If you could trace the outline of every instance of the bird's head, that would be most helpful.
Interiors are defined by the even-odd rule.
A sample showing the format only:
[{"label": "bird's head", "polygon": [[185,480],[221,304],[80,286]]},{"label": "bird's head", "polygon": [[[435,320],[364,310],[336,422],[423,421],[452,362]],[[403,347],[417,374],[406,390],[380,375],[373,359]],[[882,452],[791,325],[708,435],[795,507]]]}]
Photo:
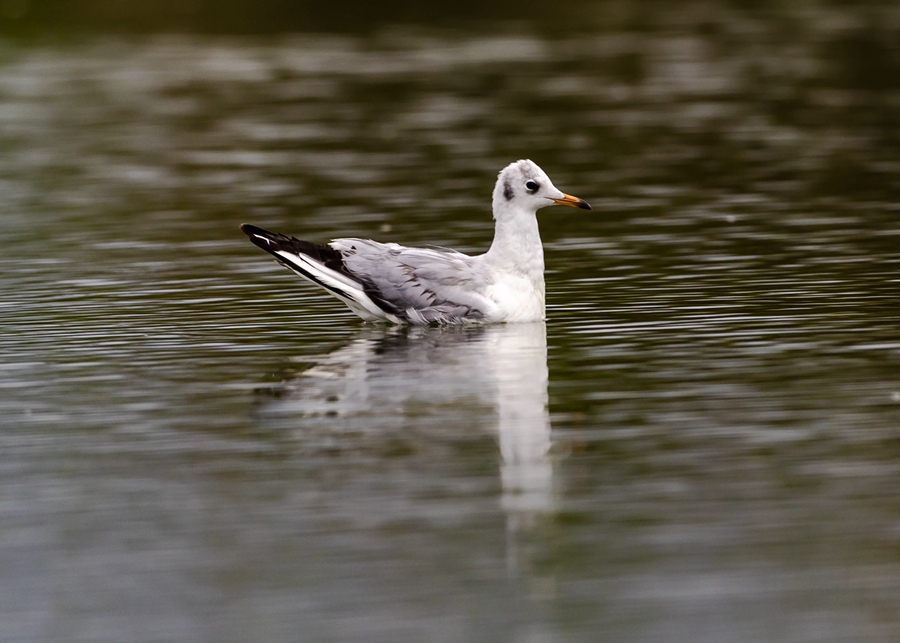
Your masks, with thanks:
[{"label": "bird's head", "polygon": [[584,200],[564,193],[555,187],[545,172],[535,163],[529,160],[519,160],[505,167],[499,174],[493,195],[494,214],[503,211],[534,212],[538,209],[552,205],[563,205],[588,210],[592,207]]}]

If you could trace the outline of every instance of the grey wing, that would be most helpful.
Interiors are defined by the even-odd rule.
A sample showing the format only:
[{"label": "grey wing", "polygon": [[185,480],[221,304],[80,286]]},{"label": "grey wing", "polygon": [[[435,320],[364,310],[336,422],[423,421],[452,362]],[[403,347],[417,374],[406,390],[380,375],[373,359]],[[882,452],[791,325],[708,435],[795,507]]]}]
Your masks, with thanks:
[{"label": "grey wing", "polygon": [[360,239],[338,239],[331,242],[330,246],[342,252],[345,268],[365,286],[367,294],[388,312],[414,323],[423,323],[465,320],[479,320],[485,318],[494,305],[485,294],[489,282],[480,257],[472,257],[451,250],[424,248],[410,248],[391,243],[386,244]]}]

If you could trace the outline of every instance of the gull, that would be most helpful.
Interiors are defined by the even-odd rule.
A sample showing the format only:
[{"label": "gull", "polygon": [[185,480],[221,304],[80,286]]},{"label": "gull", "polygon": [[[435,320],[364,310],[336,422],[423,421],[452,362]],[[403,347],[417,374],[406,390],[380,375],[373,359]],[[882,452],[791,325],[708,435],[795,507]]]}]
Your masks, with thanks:
[{"label": "gull", "polygon": [[417,248],[356,238],[342,238],[319,244],[268,231],[250,224],[239,226],[254,244],[269,253],[281,264],[333,294],[364,320],[420,325],[474,322],[535,322],[545,319],[544,257],[536,215],[538,209],[555,204],[590,210],[588,202],[559,191],[540,167],[530,160],[518,160],[500,171],[491,199],[496,233],[487,253],[474,256],[443,248]]}]

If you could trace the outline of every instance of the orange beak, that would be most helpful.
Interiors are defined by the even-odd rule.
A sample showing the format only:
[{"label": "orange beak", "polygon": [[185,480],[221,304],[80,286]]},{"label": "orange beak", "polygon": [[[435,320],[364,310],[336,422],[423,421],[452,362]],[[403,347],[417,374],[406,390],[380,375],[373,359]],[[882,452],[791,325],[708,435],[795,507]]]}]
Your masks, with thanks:
[{"label": "orange beak", "polygon": [[559,199],[553,199],[555,204],[568,206],[586,210],[592,210],[591,206],[584,200],[567,194],[563,194],[563,197]]}]

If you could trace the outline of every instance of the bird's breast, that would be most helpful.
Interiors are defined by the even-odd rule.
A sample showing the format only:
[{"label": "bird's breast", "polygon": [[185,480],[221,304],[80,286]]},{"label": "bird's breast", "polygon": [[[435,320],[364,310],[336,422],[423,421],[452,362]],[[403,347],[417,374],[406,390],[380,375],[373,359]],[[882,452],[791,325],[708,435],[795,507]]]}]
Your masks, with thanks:
[{"label": "bird's breast", "polygon": [[486,296],[496,304],[496,310],[490,315],[491,321],[508,322],[529,322],[540,321],[545,318],[545,291],[543,277],[537,278],[522,275],[508,274],[494,280],[487,290]]}]

